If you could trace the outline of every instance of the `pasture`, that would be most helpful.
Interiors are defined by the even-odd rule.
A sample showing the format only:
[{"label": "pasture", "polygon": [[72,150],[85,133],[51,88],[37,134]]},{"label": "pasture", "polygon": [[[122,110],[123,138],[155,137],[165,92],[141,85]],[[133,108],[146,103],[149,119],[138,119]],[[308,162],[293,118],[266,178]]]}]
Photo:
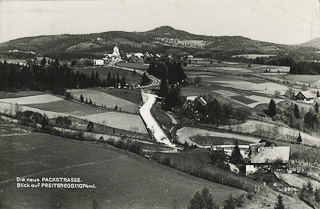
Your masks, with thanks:
[{"label": "pasture", "polygon": [[[190,200],[196,192],[206,187],[211,191],[216,202],[220,204],[231,194],[235,196],[241,194],[241,190],[193,177],[130,153],[110,147],[105,147],[101,145],[69,140],[48,135],[33,133],[27,136],[18,136],[10,137],[0,136],[0,151],[3,157],[0,158],[1,207],[11,209],[34,208],[34,209],[53,208],[55,203],[61,203],[61,208],[82,209],[92,208],[93,201],[102,208],[168,208],[179,207],[186,208]],[[95,184],[96,189],[74,189],[16,188],[16,177],[26,177],[35,178],[50,177],[81,178],[82,183]]]},{"label": "pasture", "polygon": [[107,94],[123,99],[136,104],[138,105],[139,104],[142,102],[141,94],[140,90],[134,89],[126,89],[108,88],[94,88],[96,89],[91,89],[93,90],[106,93]]},{"label": "pasture", "polygon": [[[85,101],[87,98],[88,102],[90,99],[98,106],[104,105],[108,108],[114,109],[116,106],[123,111],[132,113],[136,113],[137,111],[137,106],[136,104],[129,101],[109,94],[99,91],[83,89],[74,89],[69,91],[73,96],[75,98],[79,100],[80,100],[80,95],[83,95]],[[112,90],[108,91],[111,92]]]},{"label": "pasture", "polygon": [[6,92],[2,91],[1,93],[0,91],[0,99],[11,98],[15,98],[31,96],[42,95],[44,94],[44,92],[36,91],[26,91],[10,92]]},{"label": "pasture", "polygon": [[13,104],[25,105],[32,104],[38,104],[49,103],[53,102],[62,101],[63,99],[59,97],[48,94],[45,94],[41,95],[29,96],[13,98],[0,99],[0,102],[8,103]]},{"label": "pasture", "polygon": [[301,82],[309,84],[318,85],[319,85],[320,75],[291,75],[289,74],[284,77],[283,76],[279,76],[279,78],[295,82]]},{"label": "pasture", "polygon": [[147,133],[147,131],[143,122],[139,115],[135,114],[126,113],[118,111],[117,112],[113,111],[114,112],[97,113],[99,114],[87,115],[80,118],[84,119],[100,124],[120,129],[137,132],[140,133]]},{"label": "pasture", "polygon": [[313,185],[313,188],[320,188],[320,182],[314,180],[304,176],[297,174],[281,173],[275,172],[275,175],[280,179],[289,185],[295,187],[302,189],[303,185],[307,185],[308,180],[310,180],[312,185]]},{"label": "pasture", "polygon": [[[64,113],[65,114],[79,117],[91,115],[104,113],[110,111],[110,110],[104,108],[96,107],[95,107],[91,105],[78,102],[70,100],[63,100],[59,101],[47,103],[31,104],[26,105],[26,106],[39,109],[42,110],[60,113]],[[26,109],[22,107],[22,110]]]},{"label": "pasture", "polygon": [[250,136],[237,134],[231,133],[218,132],[213,130],[209,130],[197,128],[189,127],[184,127],[180,129],[178,129],[176,134],[180,143],[184,143],[186,142],[191,145],[191,144],[195,144],[194,143],[193,139],[198,136],[203,136],[212,137],[223,138],[236,139],[250,142],[251,143],[256,143],[260,141],[261,140],[257,137],[252,137]]},{"label": "pasture", "polygon": [[279,91],[281,95],[285,94],[285,93],[288,89],[288,87],[287,86],[275,83],[266,82],[262,83],[257,83],[246,81],[239,80],[235,80],[231,81],[227,80],[228,81],[212,81],[212,83],[218,83],[218,85],[231,88],[249,91],[260,93],[268,95],[274,95],[275,93],[275,91]]}]

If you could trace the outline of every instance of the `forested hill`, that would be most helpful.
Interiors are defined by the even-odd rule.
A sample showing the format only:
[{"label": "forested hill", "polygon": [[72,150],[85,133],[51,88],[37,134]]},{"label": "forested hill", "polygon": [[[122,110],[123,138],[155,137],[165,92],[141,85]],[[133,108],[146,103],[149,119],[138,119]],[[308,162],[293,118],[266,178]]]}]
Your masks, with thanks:
[{"label": "forested hill", "polygon": [[199,53],[200,55],[207,56],[215,52],[228,51],[232,51],[231,54],[242,53],[277,53],[282,50],[286,49],[287,46],[278,44],[258,41],[239,36],[217,36],[217,37],[192,34],[181,30],[177,30],[168,26],[163,26],[153,30],[142,32],[132,32],[116,31],[88,34],[81,34],[73,35],[69,34],[29,37],[17,39],[6,42],[0,44],[0,52],[5,52],[10,50],[31,51],[39,55],[51,53],[65,53],[88,54],[97,54],[110,53],[116,43],[120,46],[121,52],[140,52],[165,53],[169,50],[176,50],[188,53]]}]

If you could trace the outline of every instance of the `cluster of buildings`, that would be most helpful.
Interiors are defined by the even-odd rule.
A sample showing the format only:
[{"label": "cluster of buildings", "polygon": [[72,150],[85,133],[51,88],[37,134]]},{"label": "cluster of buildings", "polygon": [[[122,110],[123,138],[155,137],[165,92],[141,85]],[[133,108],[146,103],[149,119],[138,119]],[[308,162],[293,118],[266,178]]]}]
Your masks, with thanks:
[{"label": "cluster of buildings", "polygon": [[[289,159],[290,151],[290,146],[278,146],[274,143],[269,142],[264,140],[262,140],[258,143],[247,145],[238,145],[241,154],[244,160],[245,165],[245,169],[246,175],[256,172],[259,169],[265,169],[269,170],[276,164],[278,167],[278,169],[288,170]],[[236,145],[216,145],[211,147],[211,151],[218,150],[222,150],[226,156],[230,157]],[[231,171],[236,172],[240,172],[236,167]]]},{"label": "cluster of buildings", "polygon": [[104,54],[105,57],[101,59],[94,59],[94,65],[98,65],[96,66],[107,64],[105,63],[113,62],[122,61],[124,60],[128,62],[138,63],[143,64],[145,60],[145,59],[152,58],[158,58],[162,57],[158,54],[152,54],[148,52],[144,53],[139,52],[137,53],[126,53],[126,55],[122,57],[121,58],[119,47],[116,45],[113,49],[113,53],[109,54]]}]

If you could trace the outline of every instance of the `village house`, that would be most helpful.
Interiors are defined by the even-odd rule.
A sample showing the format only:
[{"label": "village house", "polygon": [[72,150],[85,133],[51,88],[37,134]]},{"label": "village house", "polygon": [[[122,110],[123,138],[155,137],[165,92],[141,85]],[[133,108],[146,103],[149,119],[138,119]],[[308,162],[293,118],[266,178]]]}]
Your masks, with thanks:
[{"label": "village house", "polygon": [[314,103],[314,98],[317,96],[312,93],[313,92],[307,91],[300,91],[296,96],[296,98],[295,96],[296,101],[301,102],[310,103]]},{"label": "village house", "polygon": [[103,66],[104,64],[104,60],[102,59],[94,59],[94,65],[99,66]]},{"label": "village house", "polygon": [[288,167],[290,151],[290,146],[271,146],[267,147],[261,146],[251,146],[250,149],[251,152],[250,161],[251,162],[246,165],[246,175],[256,172],[257,170],[262,168],[270,170],[274,165],[278,166],[278,169],[287,169]]},{"label": "village house", "polygon": [[202,118],[206,116],[203,112],[203,111],[207,105],[207,103],[204,99],[203,97],[199,96],[188,96],[187,95],[186,100],[182,107],[184,109],[191,109],[189,110],[193,113],[196,120],[200,120],[200,118]]}]

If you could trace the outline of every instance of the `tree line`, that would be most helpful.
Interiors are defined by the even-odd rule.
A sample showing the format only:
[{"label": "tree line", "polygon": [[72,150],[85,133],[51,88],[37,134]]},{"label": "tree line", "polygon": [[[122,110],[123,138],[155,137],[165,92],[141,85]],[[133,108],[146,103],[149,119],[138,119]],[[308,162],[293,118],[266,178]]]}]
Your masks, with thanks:
[{"label": "tree line", "polygon": [[301,75],[305,74],[312,75],[320,74],[320,63],[310,62],[299,62],[291,65],[290,68],[289,74],[297,74]]},{"label": "tree line", "polygon": [[171,61],[167,59],[160,61],[161,60],[157,60],[153,59],[150,63],[149,67],[147,71],[149,74],[153,75],[158,78],[167,81],[168,79],[168,83],[171,84],[182,83],[187,79],[186,74],[185,74],[181,64],[180,61],[174,61],[176,60]]},{"label": "tree line", "polygon": [[121,86],[122,87],[126,85],[125,77],[120,78],[118,74],[111,76],[110,71],[106,79],[101,79],[98,72],[94,73],[92,70],[91,77],[85,74],[68,67],[66,64],[60,66],[59,60],[57,59],[48,66],[40,65],[29,65],[9,64],[5,61],[0,63],[0,91],[9,89],[26,90],[35,90],[44,91],[48,90],[54,93],[58,93],[64,88],[84,88],[101,86],[102,87],[108,87],[112,86],[117,87]]}]

